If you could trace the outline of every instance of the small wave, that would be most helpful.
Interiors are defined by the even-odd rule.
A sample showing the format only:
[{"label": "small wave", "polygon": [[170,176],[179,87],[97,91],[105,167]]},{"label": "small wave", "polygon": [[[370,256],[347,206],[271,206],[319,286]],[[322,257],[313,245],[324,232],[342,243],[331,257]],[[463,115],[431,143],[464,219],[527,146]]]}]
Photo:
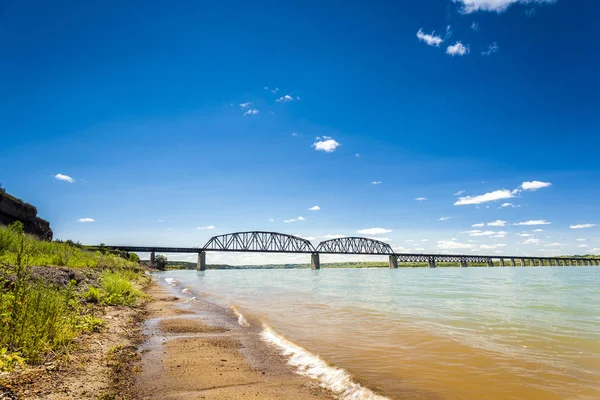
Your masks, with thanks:
[{"label": "small wave", "polygon": [[238,324],[244,327],[248,327],[250,326],[246,319],[244,317],[236,308],[232,306],[231,308],[234,313],[238,318]]},{"label": "small wave", "polygon": [[176,286],[177,282],[174,278],[165,278],[165,281],[172,286]]},{"label": "small wave", "polygon": [[318,380],[321,386],[334,392],[340,399],[349,400],[389,400],[387,397],[381,396],[353,381],[349,373],[343,369],[330,366],[318,356],[313,354],[283,337],[265,325],[261,335],[263,340],[274,345],[280,349],[283,355],[289,357],[288,364],[296,367],[298,374]]},{"label": "small wave", "polygon": [[185,303],[192,302],[201,302],[195,297],[193,297],[185,301]]},{"label": "small wave", "polygon": [[184,293],[189,294],[190,292],[188,288],[184,288],[182,291],[182,293]]}]

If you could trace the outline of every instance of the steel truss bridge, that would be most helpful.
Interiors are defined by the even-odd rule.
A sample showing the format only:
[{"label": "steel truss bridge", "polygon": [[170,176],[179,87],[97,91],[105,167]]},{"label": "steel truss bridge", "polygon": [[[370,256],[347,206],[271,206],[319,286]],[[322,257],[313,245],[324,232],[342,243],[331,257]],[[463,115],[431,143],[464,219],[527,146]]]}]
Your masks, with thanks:
[{"label": "steel truss bridge", "polygon": [[155,253],[193,253],[198,254],[197,270],[206,271],[206,252],[249,252],[272,253],[298,253],[311,255],[311,269],[320,269],[319,254],[341,254],[389,256],[389,268],[398,268],[398,263],[426,262],[432,268],[436,267],[438,263],[456,263],[463,267],[467,267],[469,263],[484,263],[491,267],[495,266],[497,261],[499,266],[537,266],[600,265],[600,259],[577,257],[541,257],[482,255],[436,254],[396,253],[389,244],[371,238],[359,237],[345,237],[322,241],[315,248],[309,240],[292,235],[274,232],[253,231],[229,233],[212,237],[203,247],[122,246],[104,246],[108,249],[129,252],[150,252],[151,267],[155,265]]}]

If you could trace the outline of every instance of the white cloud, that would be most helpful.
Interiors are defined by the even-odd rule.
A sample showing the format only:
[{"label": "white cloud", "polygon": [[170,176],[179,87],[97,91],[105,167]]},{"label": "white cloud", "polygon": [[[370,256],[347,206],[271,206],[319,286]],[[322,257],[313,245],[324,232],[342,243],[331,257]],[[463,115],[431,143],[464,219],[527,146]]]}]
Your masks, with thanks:
[{"label": "white cloud", "polygon": [[268,222],[274,222],[275,221],[274,218],[270,218],[269,217]]},{"label": "white cloud", "polygon": [[544,245],[544,246],[549,247],[555,247],[564,246],[560,243],[552,243],[548,244]]},{"label": "white cloud", "polygon": [[388,242],[393,240],[392,239],[388,237],[367,237],[370,239],[376,240],[384,242]]},{"label": "white cloud", "polygon": [[319,211],[320,209],[321,208],[317,205],[316,205],[312,207],[307,210],[314,211]]},{"label": "white cloud", "polygon": [[306,240],[313,241],[311,240],[316,240],[316,238],[312,236],[306,236],[306,237],[299,234],[294,234],[293,236],[299,237]]},{"label": "white cloud", "polygon": [[252,115],[257,115],[259,112],[259,110],[255,109],[251,109],[247,110],[247,111],[243,113],[243,116]]},{"label": "white cloud", "polygon": [[472,230],[468,231],[464,231],[460,233],[466,233],[470,235],[471,236],[485,236],[500,235],[504,235],[507,233],[504,231],[487,231],[475,230]]},{"label": "white cloud", "polygon": [[534,229],[536,230],[532,230],[532,232],[544,232],[544,230],[542,229]]},{"label": "white cloud", "polygon": [[514,225],[521,226],[526,225],[524,226],[541,225],[546,225],[551,224],[551,223],[545,220],[528,220],[530,221],[521,222],[513,224]]},{"label": "white cloud", "polygon": [[415,241],[412,239],[408,239],[410,240],[406,240],[406,243],[411,243]]},{"label": "white cloud", "polygon": [[442,249],[448,250],[457,249],[468,249],[473,247],[473,245],[471,244],[457,242],[444,240],[445,241],[438,241],[437,246],[437,248]]},{"label": "white cloud", "polygon": [[500,234],[493,235],[490,237],[497,238],[503,238],[505,237],[505,233]]},{"label": "white cloud", "polygon": [[482,223],[475,223],[477,224],[473,224],[472,227],[482,227],[486,224]]},{"label": "white cloud", "polygon": [[487,223],[488,226],[502,227],[506,226],[506,223],[508,222],[501,220],[495,220],[497,221]]},{"label": "white cloud", "polygon": [[451,218],[452,217],[441,217],[440,216],[439,221],[445,221]]},{"label": "white cloud", "polygon": [[322,236],[326,239],[334,239],[343,238],[346,236],[342,234],[329,234],[324,236]]},{"label": "white cloud", "polygon": [[570,229],[576,229],[591,228],[596,226],[596,224],[586,223],[588,224],[584,224],[572,225],[571,224]]},{"label": "white cloud", "polygon": [[504,247],[507,245],[505,244],[497,244],[487,245],[483,244],[485,245],[480,245],[479,248],[483,250],[486,249],[495,249],[499,247]]},{"label": "white cloud", "polygon": [[512,203],[508,202],[504,203],[499,207],[505,208],[508,207],[514,207],[514,205]]},{"label": "white cloud", "polygon": [[478,24],[475,22],[473,22],[471,26],[471,29],[475,32],[479,32],[480,29],[479,24]]},{"label": "white cloud", "polygon": [[370,228],[366,229],[358,230],[357,233],[368,235],[375,235],[384,234],[392,232],[393,231],[389,229],[379,228]]},{"label": "white cloud", "polygon": [[525,233],[520,233],[522,234],[517,234],[518,236],[525,237],[529,237],[532,235]]},{"label": "white cloud", "polygon": [[301,216],[299,216],[299,217],[286,220],[282,221],[285,223],[292,223],[297,221],[301,221],[305,220],[305,218]]},{"label": "white cloud", "polygon": [[492,43],[487,45],[485,49],[481,51],[481,54],[485,56],[490,56],[490,55],[498,52],[499,47],[497,43],[495,42]]},{"label": "white cloud", "polygon": [[465,190],[461,190],[453,194],[455,196],[460,196],[465,193]]},{"label": "white cloud", "polygon": [[576,241],[582,241],[582,242],[587,240],[584,238],[577,238]]},{"label": "white cloud", "polygon": [[531,238],[526,240],[521,244],[537,244],[541,241],[538,239]]},{"label": "white cloud", "polygon": [[73,183],[75,180],[71,177],[70,176],[59,173],[54,176],[55,179],[71,183]]},{"label": "white cloud", "polygon": [[414,200],[419,201],[425,201],[428,199],[424,197],[419,197]]},{"label": "white cloud", "polygon": [[165,221],[161,219],[160,219],[158,220],[157,221],[157,222],[162,223]]},{"label": "white cloud", "polygon": [[466,14],[467,14],[479,11],[487,11],[500,13],[505,11],[510,6],[518,3],[525,4],[536,3],[540,4],[545,3],[552,3],[557,0],[453,0],[454,2],[462,5],[460,12]]},{"label": "white cloud", "polygon": [[291,135],[295,137],[299,136],[298,135],[298,133],[297,132],[293,132]]},{"label": "white cloud", "polygon": [[421,239],[421,242],[426,242],[429,240],[425,239]]},{"label": "white cloud", "polygon": [[356,158],[360,158],[360,154],[358,153],[356,153],[355,156]]},{"label": "white cloud", "polygon": [[318,151],[323,151],[329,153],[334,152],[338,146],[342,145],[330,137],[325,136],[323,137],[318,137],[317,136],[316,141],[312,146]]},{"label": "white cloud", "polygon": [[460,205],[466,205],[479,204],[487,202],[494,201],[502,199],[513,198],[514,194],[510,190],[502,189],[503,190],[498,190],[485,194],[472,197],[470,196],[461,197],[453,204],[457,206]]},{"label": "white cloud", "polygon": [[78,219],[78,222],[83,223],[88,223],[95,222],[95,219],[91,218],[82,218]]},{"label": "white cloud", "polygon": [[238,105],[243,109],[245,109],[249,107],[252,103],[253,102],[245,102],[247,103],[242,103]]},{"label": "white cloud", "polygon": [[424,248],[415,248],[412,250],[417,251],[423,251],[426,249]]},{"label": "white cloud", "polygon": [[197,230],[206,230],[215,229],[215,226],[211,225],[209,226],[201,226],[197,227]]},{"label": "white cloud", "polygon": [[378,185],[382,183],[381,181],[373,181],[372,184],[374,185]]},{"label": "white cloud", "polygon": [[443,40],[440,36],[436,36],[434,31],[430,34],[428,34],[424,33],[422,29],[419,29],[419,30],[416,35],[417,36],[419,40],[423,41],[430,46],[432,46],[439,47],[439,46],[443,41]]},{"label": "white cloud", "polygon": [[446,52],[448,55],[454,56],[458,55],[459,56],[463,56],[470,53],[470,50],[469,45],[465,46],[459,41],[458,41],[453,45],[451,45],[447,47]]},{"label": "white cloud", "polygon": [[590,247],[586,244],[581,244],[576,247],[583,248]]},{"label": "white cloud", "polygon": [[528,182],[523,182],[521,186],[520,186],[523,190],[527,190],[534,191],[543,188],[548,187],[552,185],[550,182],[532,181]]},{"label": "white cloud", "polygon": [[294,100],[295,99],[291,96],[286,94],[286,95],[281,97],[277,99],[276,98],[276,102],[290,102]]}]

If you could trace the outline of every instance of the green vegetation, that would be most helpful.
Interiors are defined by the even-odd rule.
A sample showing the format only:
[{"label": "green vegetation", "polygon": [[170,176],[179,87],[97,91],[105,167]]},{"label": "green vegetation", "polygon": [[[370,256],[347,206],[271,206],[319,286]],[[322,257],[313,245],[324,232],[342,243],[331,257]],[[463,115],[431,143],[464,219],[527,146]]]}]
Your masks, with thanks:
[{"label": "green vegetation", "polygon": [[167,257],[164,255],[157,255],[155,259],[155,265],[158,270],[166,270],[168,262]]},{"label": "green vegetation", "polygon": [[[135,305],[143,294],[134,284],[145,278],[135,262],[110,254],[86,251],[71,243],[44,242],[24,234],[22,224],[18,222],[8,227],[0,227],[0,371],[11,370],[26,363],[37,364],[64,354],[77,336],[81,333],[99,331],[104,321],[96,317],[97,309],[92,303],[112,305]],[[83,270],[90,279],[79,288],[75,279],[64,285],[52,283],[32,274],[32,265],[68,267]],[[98,287],[94,287],[93,278],[98,276]]]}]

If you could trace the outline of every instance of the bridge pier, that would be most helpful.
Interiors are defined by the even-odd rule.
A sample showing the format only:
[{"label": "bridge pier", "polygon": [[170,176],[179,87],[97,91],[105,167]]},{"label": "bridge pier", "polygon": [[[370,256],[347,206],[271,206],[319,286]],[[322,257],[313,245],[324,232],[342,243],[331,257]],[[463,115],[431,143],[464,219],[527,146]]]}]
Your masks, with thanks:
[{"label": "bridge pier", "polygon": [[202,251],[198,253],[197,264],[197,265],[196,269],[199,271],[205,271],[206,269],[206,252]]},{"label": "bridge pier", "polygon": [[534,266],[536,266],[535,261],[535,259],[530,259],[530,266],[536,267]]},{"label": "bridge pier", "polygon": [[520,266],[522,267],[526,266],[526,264],[525,259],[520,259]]},{"label": "bridge pier", "polygon": [[468,262],[465,260],[461,260],[460,263],[461,267],[465,268],[468,267]]},{"label": "bridge pier", "polygon": [[511,258],[511,266],[514,267],[516,266],[516,262],[514,258]]},{"label": "bridge pier", "polygon": [[499,261],[501,267],[505,267],[504,259],[502,258],[500,258]]},{"label": "bridge pier", "polygon": [[428,260],[429,268],[435,268],[437,267],[436,262],[437,261],[433,258],[431,258]]},{"label": "bridge pier", "polygon": [[151,268],[155,268],[156,264],[155,263],[155,253],[153,250],[150,255],[150,266]]},{"label": "bridge pier", "polygon": [[490,267],[494,267],[494,263],[492,259],[488,259],[487,262],[487,266]]},{"label": "bridge pier", "polygon": [[311,256],[311,269],[314,270],[320,270],[320,260],[319,253],[312,253]]},{"label": "bridge pier", "polygon": [[544,260],[542,259],[537,260],[539,261],[539,266],[544,266]]},{"label": "bridge pier", "polygon": [[398,267],[398,260],[396,256],[394,255],[390,255],[389,258],[389,268],[392,269],[397,269]]}]

